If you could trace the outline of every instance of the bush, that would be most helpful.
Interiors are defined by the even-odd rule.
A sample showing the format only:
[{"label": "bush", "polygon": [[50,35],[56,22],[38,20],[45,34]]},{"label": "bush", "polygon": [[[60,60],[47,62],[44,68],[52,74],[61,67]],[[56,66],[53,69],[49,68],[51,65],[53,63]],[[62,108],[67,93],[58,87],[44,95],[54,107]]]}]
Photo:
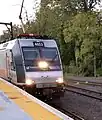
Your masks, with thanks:
[{"label": "bush", "polygon": [[98,68],[96,72],[97,76],[102,76],[102,68]]}]

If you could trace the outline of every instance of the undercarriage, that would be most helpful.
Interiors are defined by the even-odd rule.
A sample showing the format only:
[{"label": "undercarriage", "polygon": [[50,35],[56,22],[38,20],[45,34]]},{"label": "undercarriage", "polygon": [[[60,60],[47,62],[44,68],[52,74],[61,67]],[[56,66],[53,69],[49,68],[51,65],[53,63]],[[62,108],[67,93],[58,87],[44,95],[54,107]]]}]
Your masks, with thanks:
[{"label": "undercarriage", "polygon": [[63,85],[60,85],[56,87],[42,88],[37,88],[34,86],[26,86],[24,87],[25,91],[26,91],[31,94],[37,97],[45,97],[49,99],[49,98],[52,99],[59,99],[59,98],[64,96],[64,92],[65,92]]}]

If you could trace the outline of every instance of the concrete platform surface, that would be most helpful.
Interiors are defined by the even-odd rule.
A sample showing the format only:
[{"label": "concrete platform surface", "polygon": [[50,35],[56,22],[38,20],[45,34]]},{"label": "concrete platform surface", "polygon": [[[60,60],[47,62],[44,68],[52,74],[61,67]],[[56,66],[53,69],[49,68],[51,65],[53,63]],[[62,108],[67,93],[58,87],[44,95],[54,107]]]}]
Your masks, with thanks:
[{"label": "concrete platform surface", "polygon": [[0,120],[73,120],[73,119],[59,111],[48,105],[43,102],[32,96],[26,92],[17,87],[6,81],[0,78]]}]

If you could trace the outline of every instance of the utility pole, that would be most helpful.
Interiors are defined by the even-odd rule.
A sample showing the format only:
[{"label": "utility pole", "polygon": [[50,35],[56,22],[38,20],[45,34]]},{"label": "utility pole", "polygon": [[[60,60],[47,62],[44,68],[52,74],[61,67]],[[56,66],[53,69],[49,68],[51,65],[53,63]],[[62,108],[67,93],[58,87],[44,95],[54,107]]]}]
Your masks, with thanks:
[{"label": "utility pole", "polygon": [[25,11],[26,15],[26,19],[29,27],[30,27],[28,16],[27,10],[26,10],[24,6]]},{"label": "utility pole", "polygon": [[[6,25],[6,26],[8,29],[10,33],[11,37],[12,40],[13,38],[13,29],[12,22],[8,23],[0,22],[0,24],[2,24]],[[10,25],[11,29],[7,27],[9,26],[7,25]]]},{"label": "utility pole", "polygon": [[25,34],[24,22],[23,24],[22,16],[22,12],[24,1],[24,0],[22,2],[20,13],[19,17],[20,21],[21,19],[22,29]]},{"label": "utility pole", "polygon": [[13,29],[12,22],[10,22],[11,29],[10,33],[11,35],[11,39],[13,39]]}]

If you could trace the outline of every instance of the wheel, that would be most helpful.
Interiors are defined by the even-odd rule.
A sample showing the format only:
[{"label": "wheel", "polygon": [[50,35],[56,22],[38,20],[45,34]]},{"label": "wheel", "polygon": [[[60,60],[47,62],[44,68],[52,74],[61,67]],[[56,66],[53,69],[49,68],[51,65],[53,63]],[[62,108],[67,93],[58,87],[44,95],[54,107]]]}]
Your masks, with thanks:
[{"label": "wheel", "polygon": [[33,95],[35,94],[35,90],[34,86],[24,86],[23,89],[30,94]]}]

